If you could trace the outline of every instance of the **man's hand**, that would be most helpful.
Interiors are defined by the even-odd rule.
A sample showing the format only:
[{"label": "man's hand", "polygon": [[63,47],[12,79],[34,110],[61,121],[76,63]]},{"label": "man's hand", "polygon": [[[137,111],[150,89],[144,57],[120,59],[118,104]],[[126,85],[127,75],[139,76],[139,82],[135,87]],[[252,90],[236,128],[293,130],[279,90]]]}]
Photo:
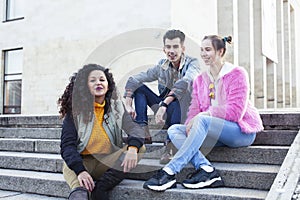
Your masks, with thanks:
[{"label": "man's hand", "polygon": [[[160,106],[157,112],[156,111],[155,120],[157,124],[164,124],[165,122],[164,118],[163,120],[164,115],[166,112],[167,108],[164,106]],[[167,96],[163,101],[164,103],[168,105],[174,100],[176,99],[172,96]],[[173,94],[172,90],[169,94],[169,95]]]},{"label": "man's hand", "polygon": [[159,107],[159,108],[155,116],[155,120],[157,124],[163,124],[165,123],[165,119],[164,121],[163,117],[165,113],[167,108],[163,106]]},{"label": "man's hand", "polygon": [[132,103],[133,99],[129,97],[126,97],[125,100],[125,107],[127,111],[132,117],[134,120],[136,116],[136,114],[135,109],[132,107]]},{"label": "man's hand", "polygon": [[123,167],[123,171],[124,173],[128,172],[132,169],[136,167],[138,161],[137,148],[135,147],[129,147],[127,152],[126,153],[125,157],[121,165]]},{"label": "man's hand", "polygon": [[78,176],[78,178],[80,185],[80,186],[85,188],[89,191],[91,192],[94,189],[95,185],[93,179],[87,171],[85,171],[81,172]]}]

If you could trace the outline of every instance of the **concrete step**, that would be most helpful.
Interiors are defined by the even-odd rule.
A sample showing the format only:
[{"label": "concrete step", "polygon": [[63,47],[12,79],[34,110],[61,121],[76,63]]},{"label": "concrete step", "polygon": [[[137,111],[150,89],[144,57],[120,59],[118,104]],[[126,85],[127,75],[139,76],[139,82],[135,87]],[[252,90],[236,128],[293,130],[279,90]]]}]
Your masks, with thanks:
[{"label": "concrete step", "polygon": [[257,133],[257,136],[255,140],[254,145],[275,145],[290,146],[294,140],[298,132],[298,130],[264,130],[264,131]]},{"label": "concrete step", "polygon": [[12,169],[29,170],[34,171],[55,172],[62,172],[62,167],[63,161],[60,155],[58,154],[52,154],[36,153],[14,152],[8,152],[0,151],[0,168],[7,169]]},{"label": "concrete step", "polygon": [[0,115],[0,127],[61,127],[62,123],[62,121],[63,120],[59,119],[59,115]]},{"label": "concrete step", "polygon": [[[26,128],[20,127],[22,128],[16,128],[0,127],[0,138],[20,138],[43,139],[60,139],[61,132],[61,128]],[[255,139],[254,145],[280,145],[287,146],[291,144],[297,134],[297,130],[266,130],[257,134],[256,141]],[[167,136],[167,130],[160,130],[154,129],[156,130],[150,130],[152,137],[153,142],[159,142],[161,143],[165,141]]]},{"label": "concrete step", "polygon": [[[282,114],[271,113],[266,113],[262,115],[265,131],[258,133],[254,145],[249,147],[232,149],[224,147],[214,148],[211,152],[209,149],[207,157],[212,162],[223,178],[226,187],[216,189],[194,190],[186,190],[182,188],[168,191],[164,193],[156,193],[142,189],[143,180],[146,180],[154,174],[154,171],[162,167],[159,163],[159,159],[142,159],[136,169],[131,173],[127,174],[127,178],[137,180],[124,180],[119,187],[118,185],[111,194],[114,199],[164,199],[172,197],[175,199],[199,199],[200,194],[202,199],[264,199],[273,182],[281,164],[286,154],[300,127],[300,113]],[[13,115],[11,116],[0,116],[0,168],[7,168],[5,169],[0,169],[0,189],[60,197],[65,197],[69,194],[69,189],[64,180],[61,173],[62,167],[62,160],[59,154],[60,148],[60,140],[59,140],[62,122],[57,115],[49,116],[21,116]],[[163,143],[166,137],[166,131],[158,134],[160,128],[151,122],[151,127],[158,128],[158,130],[151,130],[153,137],[153,141],[158,142],[147,146],[149,152],[145,154],[145,158],[159,158],[164,150]],[[188,173],[193,172],[192,166],[188,165],[181,173],[177,175],[178,181],[182,181]]]},{"label": "concrete step", "polygon": [[20,192],[16,192],[10,191],[0,190],[0,199],[3,200],[66,200],[66,198],[50,197],[51,196],[40,195],[25,193]]},{"label": "concrete step", "polygon": [[61,128],[27,128],[23,127],[19,128],[5,127],[0,127],[0,138],[27,138],[46,139],[59,139],[61,134]]},{"label": "concrete step", "polygon": [[262,164],[281,165],[289,149],[289,147],[277,146],[251,146],[247,147],[235,148],[222,147],[218,147],[209,152],[207,156],[208,160],[212,161],[213,162],[224,162],[237,163]]},{"label": "concrete step", "polygon": [[[218,169],[226,182],[226,186],[231,187],[239,187],[259,189],[269,189],[280,167],[276,165],[248,164],[224,163],[215,163],[216,168]],[[8,152],[5,156],[5,152],[1,152],[0,155],[1,160],[0,165],[1,168],[14,169],[29,170],[33,171],[56,172],[62,172],[62,164],[63,162],[59,155],[44,154],[22,153],[16,154],[18,153]],[[152,176],[155,170],[159,169],[163,167],[163,165],[159,164],[159,160],[155,159],[142,159],[139,163],[138,167],[131,173],[128,174],[128,178],[133,179],[139,179],[146,180]],[[178,176],[179,180],[183,180],[187,174],[193,171],[193,167],[189,164]],[[260,184],[254,182],[256,181],[260,182]]]},{"label": "concrete step", "polygon": [[[0,138],[29,138],[52,139],[59,139],[61,132],[61,125],[62,121],[58,117],[57,115],[49,116],[14,116],[16,115],[8,116],[0,116]],[[296,135],[298,130],[283,130],[282,127],[287,126],[291,126],[287,128],[292,128],[300,125],[300,120],[298,121],[300,114],[289,114],[283,115],[273,114],[263,114],[262,117],[265,118],[264,123],[266,123],[266,127],[272,127],[278,125],[282,125],[281,130],[273,129],[267,129],[257,134],[257,137],[254,143],[260,145],[264,144],[269,145],[290,145],[294,139]],[[166,130],[160,130],[161,126],[159,128],[152,124],[151,136],[153,134],[153,142],[162,142],[166,140],[167,134]],[[280,119],[277,124],[276,117]],[[297,125],[294,123],[298,123]],[[150,118],[151,121],[151,115]]]},{"label": "concrete step", "polygon": [[[253,145],[278,145],[287,146],[291,145],[298,132],[298,130],[264,130],[264,131],[257,133],[257,135]],[[155,142],[162,142],[166,140],[167,136],[167,130],[165,130],[153,129],[149,131],[152,136],[152,141]]]},{"label": "concrete step", "polygon": [[[243,200],[247,199],[251,200],[258,199],[264,199],[267,193],[266,191],[234,188],[225,188],[227,187],[219,188],[207,189],[191,190],[185,189],[179,184],[177,184],[178,188],[169,190],[165,192],[161,193],[146,190],[142,188],[144,181],[132,180],[127,180],[125,179],[110,192],[111,199],[115,200],[134,199],[172,199],[176,200],[189,199],[199,199],[200,195],[202,199],[221,199],[219,200],[226,199]],[[69,189],[66,183],[65,183],[61,174],[45,173],[39,173],[30,171],[8,170],[0,170],[0,189],[5,190],[18,191],[15,193],[25,191],[28,193],[61,197],[68,197]],[[48,197],[44,199],[52,199]],[[31,195],[27,194],[25,195],[29,196]]]},{"label": "concrete step", "polygon": [[[201,149],[202,153],[207,156],[210,161],[217,162],[242,163],[265,164],[280,165],[283,161],[289,148],[290,147],[284,146],[250,146],[248,147],[235,148],[221,147],[216,147],[212,149]],[[59,140],[47,140],[25,139],[0,139],[0,157],[4,163],[8,166],[13,160],[19,159],[21,161],[15,161],[16,163],[20,162],[22,165],[23,159],[42,159],[38,162],[42,163],[42,161],[53,158],[57,159],[61,159],[59,154],[60,148],[59,146],[60,142]],[[159,159],[165,150],[165,146],[161,143],[155,143],[151,144],[146,144],[146,153],[144,154],[144,158],[150,158]],[[55,153],[58,155],[45,154],[42,153]],[[58,162],[57,160],[52,162]]]},{"label": "concrete step", "polygon": [[[284,112],[279,112],[261,111],[260,114],[261,117],[264,125],[265,130],[272,130],[276,129],[283,130],[281,129],[299,130],[300,128],[300,112],[288,112],[282,113]],[[163,125],[159,125],[155,123],[155,120],[153,115],[149,115],[151,116],[148,116],[149,125],[151,129],[161,129]]]},{"label": "concrete step", "polygon": [[69,192],[69,188],[66,183],[61,173],[36,172],[34,171],[15,170],[7,169],[0,169],[0,190],[7,190],[23,192],[30,193],[45,195],[60,197],[67,197]]},{"label": "concrete step", "polygon": [[300,128],[300,112],[285,112],[279,111],[275,112],[265,111],[261,111],[260,113],[265,129],[282,129],[299,130]]},{"label": "concrete step", "polygon": [[[280,166],[278,165],[249,164],[225,163],[213,163],[213,164],[219,172],[223,179],[226,187],[245,188],[252,189],[265,190],[269,190],[279,170]],[[131,173],[127,174],[128,179],[142,180],[146,180],[154,175],[155,171],[163,167],[164,165],[159,164],[159,160],[155,159],[142,159],[139,164]],[[194,168],[189,164],[177,175],[177,181],[183,181],[189,173],[193,172]]]},{"label": "concrete step", "polygon": [[135,200],[150,200],[148,199],[157,200],[167,199],[178,200],[189,200],[193,199],[194,200],[198,199],[205,200],[261,200],[266,198],[267,192],[265,191],[249,189],[227,188],[226,187],[222,188],[212,188],[191,190],[189,189],[185,189],[179,184],[177,184],[177,188],[168,190],[164,192],[156,192],[147,190],[142,188],[144,181],[130,180],[125,179],[117,186],[114,189],[110,194],[111,199],[116,200],[122,200],[126,199]]},{"label": "concrete step", "polygon": [[60,151],[60,140],[58,139],[36,139],[10,138],[0,138],[0,151],[18,151],[31,152],[50,153],[59,153]]},{"label": "concrete step", "polygon": [[[285,146],[251,146],[247,147],[236,148],[220,147],[214,147],[213,149],[209,148],[201,148],[202,153],[211,161],[216,162],[244,163],[263,164],[271,164],[280,165],[283,161],[288,151],[289,147]],[[144,154],[144,158],[153,158],[160,159],[165,150],[165,146],[161,143],[155,143],[150,145],[146,143],[147,153]]]},{"label": "concrete step", "polygon": [[[61,127],[62,121],[59,117],[59,115],[0,115],[0,127],[21,127],[19,126],[28,127]],[[300,130],[300,112],[279,112],[261,111],[260,113],[265,129],[287,129]],[[162,125],[155,125],[154,115],[148,116],[149,120],[149,124],[154,127],[158,127],[157,129],[161,129]]]}]

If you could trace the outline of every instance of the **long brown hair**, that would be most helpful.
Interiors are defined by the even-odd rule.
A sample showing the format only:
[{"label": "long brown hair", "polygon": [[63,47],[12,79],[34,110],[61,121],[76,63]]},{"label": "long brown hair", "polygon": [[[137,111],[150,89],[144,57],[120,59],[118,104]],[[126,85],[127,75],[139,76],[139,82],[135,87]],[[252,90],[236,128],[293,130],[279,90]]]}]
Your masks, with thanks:
[{"label": "long brown hair", "polygon": [[112,73],[110,73],[108,69],[96,64],[88,64],[83,66],[78,72],[73,74],[70,78],[70,81],[61,97],[59,98],[57,102],[60,108],[59,111],[61,119],[62,117],[63,119],[68,112],[74,117],[82,113],[84,122],[88,122],[92,118],[94,109],[94,96],[91,94],[87,84],[88,82],[88,77],[91,72],[95,70],[99,70],[103,71],[107,79],[108,83],[108,90],[105,96],[105,102],[104,112],[107,113],[110,107],[111,99],[116,99],[117,97],[115,90],[115,84],[114,79]]}]

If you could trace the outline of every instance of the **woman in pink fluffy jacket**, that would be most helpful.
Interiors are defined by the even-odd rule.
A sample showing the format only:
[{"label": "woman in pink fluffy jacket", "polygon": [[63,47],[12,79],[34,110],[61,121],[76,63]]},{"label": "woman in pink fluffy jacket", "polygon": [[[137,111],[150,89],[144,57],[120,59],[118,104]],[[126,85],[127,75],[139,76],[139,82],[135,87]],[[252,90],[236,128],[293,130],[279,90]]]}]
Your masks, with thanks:
[{"label": "woman in pink fluffy jacket", "polygon": [[199,150],[199,147],[214,146],[242,147],[251,145],[254,141],[256,136],[256,132],[263,130],[262,122],[259,113],[249,100],[249,84],[247,72],[243,68],[224,61],[223,58],[226,51],[226,43],[231,43],[232,37],[230,36],[222,38],[216,35],[210,35],[203,38],[201,46],[201,56],[205,64],[209,66],[209,70],[204,72],[195,79],[193,85],[193,91],[191,104],[189,108],[188,117],[184,125],[173,125],[168,130],[168,134],[171,140],[178,150],[173,159],[154,176],[144,183],[144,188],[157,191],[163,191],[167,189],[176,187],[176,181],[175,174],[179,173],[190,161],[197,171],[182,182],[183,187],[194,189],[208,187],[218,187],[223,186],[223,180],[212,165]]}]

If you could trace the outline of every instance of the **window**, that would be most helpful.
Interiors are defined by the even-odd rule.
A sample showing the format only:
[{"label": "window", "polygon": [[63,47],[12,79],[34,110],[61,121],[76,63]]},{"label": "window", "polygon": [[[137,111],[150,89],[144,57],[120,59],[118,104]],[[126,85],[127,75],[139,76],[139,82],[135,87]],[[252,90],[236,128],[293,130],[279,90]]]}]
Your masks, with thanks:
[{"label": "window", "polygon": [[23,0],[6,0],[6,14],[5,18],[7,22],[8,21],[22,19],[24,18],[24,3],[27,1]]},{"label": "window", "polygon": [[3,108],[4,114],[20,114],[21,112],[21,102],[22,82],[22,78],[23,56],[23,50],[21,49],[13,49],[15,50],[10,50],[4,51],[4,93],[3,97],[4,97],[3,101],[4,103]]}]

